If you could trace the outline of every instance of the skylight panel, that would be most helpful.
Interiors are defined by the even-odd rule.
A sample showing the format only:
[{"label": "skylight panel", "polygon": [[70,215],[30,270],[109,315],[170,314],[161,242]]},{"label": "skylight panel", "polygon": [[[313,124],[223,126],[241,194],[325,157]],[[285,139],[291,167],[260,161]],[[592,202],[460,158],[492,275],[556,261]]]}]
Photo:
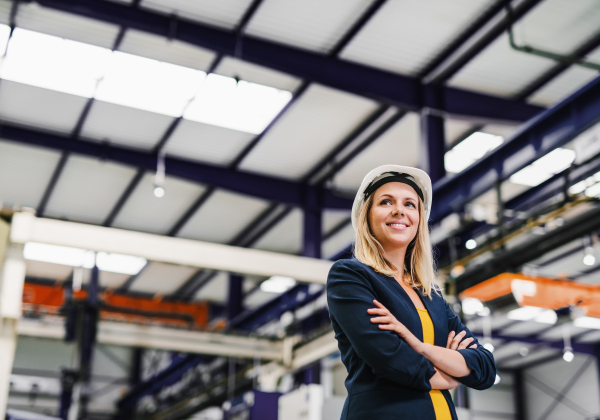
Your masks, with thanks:
[{"label": "skylight panel", "polygon": [[210,74],[200,88],[195,98],[184,113],[184,118],[190,120],[256,134],[261,133],[291,99],[292,95],[290,92],[245,81],[237,81],[232,78],[214,74]]},{"label": "skylight panel", "polygon": [[503,137],[481,132],[475,132],[457,145],[452,149],[446,153],[444,158],[446,171],[452,173],[459,173],[484,156],[485,154],[503,144]]},{"label": "skylight panel", "polygon": [[533,187],[538,185],[550,178],[554,175],[559,173],[566,169],[572,164],[575,159],[575,151],[568,149],[557,148],[534,162],[530,165],[524,168],[510,177],[510,181],[514,183]]},{"label": "skylight panel", "polygon": [[205,72],[120,52],[114,52],[111,57],[105,75],[99,86],[95,97],[100,100],[116,104],[158,113],[175,117],[181,116],[185,107],[194,96],[206,76]]},{"label": "skylight panel", "polygon": [[89,98],[93,96],[97,82],[102,76],[111,51],[107,49],[22,29],[16,28],[9,42],[6,56],[3,61],[0,71],[0,77],[7,80]]}]

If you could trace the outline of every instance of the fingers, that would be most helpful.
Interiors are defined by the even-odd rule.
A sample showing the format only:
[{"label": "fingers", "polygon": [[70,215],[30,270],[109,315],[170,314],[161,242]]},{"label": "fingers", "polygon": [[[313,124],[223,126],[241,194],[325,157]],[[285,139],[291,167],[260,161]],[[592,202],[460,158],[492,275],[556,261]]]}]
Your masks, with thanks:
[{"label": "fingers", "polygon": [[468,348],[471,348],[473,349],[477,348],[477,344],[473,344],[473,345]]},{"label": "fingers", "polygon": [[385,310],[377,308],[371,308],[367,310],[369,314],[378,315],[386,315],[390,314],[388,310],[386,308]]},{"label": "fingers", "polygon": [[461,331],[460,333],[456,334],[452,341],[451,346],[450,348],[454,350],[458,349],[458,347],[461,341],[462,341],[466,334],[466,331]]},{"label": "fingers", "polygon": [[459,344],[458,349],[466,349],[474,340],[473,336],[464,340]]},{"label": "fingers", "polygon": [[387,308],[382,304],[378,301],[377,300],[373,300],[373,303],[377,306],[382,309],[387,310]]},{"label": "fingers", "polygon": [[371,318],[371,322],[374,323],[390,323],[393,321],[389,318],[390,317],[383,316],[379,317]]},{"label": "fingers", "polygon": [[451,330],[448,336],[447,344],[446,348],[450,349],[451,348],[451,344],[453,339],[455,335],[455,332]]}]

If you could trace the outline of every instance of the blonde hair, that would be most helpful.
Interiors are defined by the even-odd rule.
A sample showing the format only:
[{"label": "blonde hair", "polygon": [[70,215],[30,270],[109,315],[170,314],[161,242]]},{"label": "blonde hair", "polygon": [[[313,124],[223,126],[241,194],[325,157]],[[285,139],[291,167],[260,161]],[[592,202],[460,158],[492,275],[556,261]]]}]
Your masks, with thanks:
[{"label": "blonde hair", "polygon": [[[441,290],[437,282],[434,265],[432,247],[430,242],[429,233],[423,202],[418,197],[419,221],[417,232],[414,239],[408,246],[404,261],[404,281],[412,287],[419,288],[424,296],[431,298],[433,293],[440,294]],[[374,199],[374,194],[370,194],[366,201],[362,201],[358,214],[355,238],[354,255],[357,260],[371,267],[376,271],[389,276],[393,276],[399,272],[384,257],[385,253],[382,246],[373,234],[369,222],[369,215]]]}]

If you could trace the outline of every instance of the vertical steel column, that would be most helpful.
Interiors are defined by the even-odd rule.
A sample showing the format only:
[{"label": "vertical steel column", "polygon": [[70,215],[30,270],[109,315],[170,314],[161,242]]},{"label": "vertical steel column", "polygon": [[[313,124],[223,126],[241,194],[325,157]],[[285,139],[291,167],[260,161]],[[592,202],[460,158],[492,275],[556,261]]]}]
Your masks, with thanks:
[{"label": "vertical steel column", "polygon": [[514,398],[515,416],[515,420],[526,420],[527,416],[526,415],[525,394],[523,374],[524,373],[522,369],[516,369],[513,374],[513,390]]},{"label": "vertical steel column", "polygon": [[78,377],[78,373],[76,371],[68,369],[62,369],[61,374],[61,391],[59,411],[59,417],[64,420],[68,420],[69,411],[72,404],[74,386],[77,381]]},{"label": "vertical steel column", "polygon": [[320,195],[314,188],[307,193],[305,193],[305,203],[303,211],[304,218],[303,221],[303,240],[302,255],[306,257],[321,258],[322,238],[322,209]]},{"label": "vertical steel column", "polygon": [[307,385],[312,384],[320,384],[321,380],[320,379],[321,367],[320,360],[304,368],[302,372],[302,383]]},{"label": "vertical steel column", "polygon": [[227,314],[228,320],[234,319],[238,315],[243,311],[243,281],[244,277],[241,275],[233,273],[229,273],[229,285],[227,307]]},{"label": "vertical steel column", "polygon": [[443,93],[442,89],[434,85],[424,85],[424,107],[421,114],[421,132],[420,155],[420,165],[422,169],[429,173],[433,184],[446,175],[444,160],[444,156],[446,151],[444,121],[442,116],[443,108]]}]

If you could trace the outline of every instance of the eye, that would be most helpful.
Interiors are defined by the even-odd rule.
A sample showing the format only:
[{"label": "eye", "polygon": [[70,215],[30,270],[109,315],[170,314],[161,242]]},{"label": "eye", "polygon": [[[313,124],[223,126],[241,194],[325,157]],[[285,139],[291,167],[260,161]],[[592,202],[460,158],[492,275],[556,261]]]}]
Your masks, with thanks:
[{"label": "eye", "polygon": [[380,204],[380,205],[391,204],[391,200],[387,199],[385,199],[381,201]]},{"label": "eye", "polygon": [[416,208],[416,205],[411,201],[410,201],[405,204],[408,206],[412,206],[410,207]]}]

